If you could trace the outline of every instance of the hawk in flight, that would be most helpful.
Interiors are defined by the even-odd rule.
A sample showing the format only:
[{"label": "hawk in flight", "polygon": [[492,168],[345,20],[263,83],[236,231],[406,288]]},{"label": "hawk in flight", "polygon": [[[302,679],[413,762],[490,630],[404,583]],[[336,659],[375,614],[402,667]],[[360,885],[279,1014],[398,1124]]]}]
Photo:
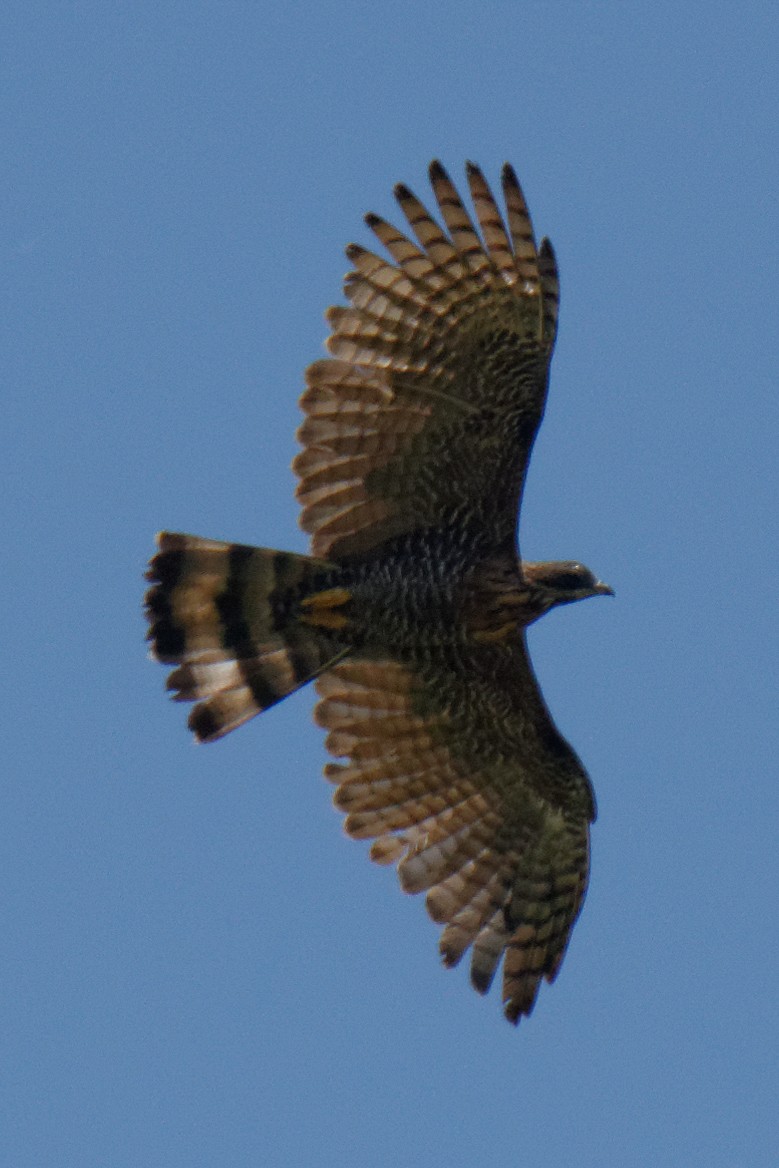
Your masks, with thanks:
[{"label": "hawk in flight", "polygon": [[537,247],[522,190],[510,165],[502,169],[503,213],[477,165],[466,166],[475,221],[443,167],[434,161],[429,172],[440,221],[402,184],[394,192],[409,227],[402,232],[372,213],[365,220],[390,258],[350,244],[344,289],[348,305],[329,309],[329,356],[307,369],[296,470],[303,528],[311,535],[311,556],[163,532],[149,568],[146,601],[153,655],[173,669],[166,684],[177,700],[195,702],[188,722],[198,741],[214,741],[313,679],[320,697],[314,713],[335,761],[325,768],[350,837],[372,840],[371,859],[396,867],[403,890],[426,893],[429,913],[443,927],[439,945],[445,965],[454,967],[470,948],[472,984],[486,993],[502,958],[504,1013],[514,1023],[532,1010],[542,979],[555,979],[585,894],[594,799],[587,773],[550,718],[529,659],[524,629],[554,606],[612,592],[579,562],[526,562],[517,556],[516,527],[527,463],[544,408],[558,309],[558,276],[553,249],[545,238]]}]

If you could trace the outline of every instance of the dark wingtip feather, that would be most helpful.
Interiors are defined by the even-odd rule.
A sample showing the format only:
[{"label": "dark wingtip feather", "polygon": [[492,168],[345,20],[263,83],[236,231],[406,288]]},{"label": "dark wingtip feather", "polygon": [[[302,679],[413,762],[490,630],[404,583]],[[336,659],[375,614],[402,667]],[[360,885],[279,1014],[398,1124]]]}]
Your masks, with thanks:
[{"label": "dark wingtip feather", "polygon": [[[448,969],[454,968],[459,964],[463,957],[466,950],[461,947],[456,949],[451,947],[447,940],[445,931],[439,941],[439,952],[443,965]],[[434,915],[428,900],[428,910],[433,920],[437,920],[437,923],[444,923],[443,918],[438,918]]]},{"label": "dark wingtip feather", "polygon": [[519,187],[519,182],[514,168],[511,163],[505,162],[502,168],[501,175],[503,183],[517,187]]},{"label": "dark wingtip feather", "polygon": [[543,237],[539,246],[539,254],[541,255],[548,256],[551,260],[555,260],[555,252],[551,240],[547,237]]},{"label": "dark wingtip feather", "polygon": [[514,1002],[510,1001],[504,1005],[504,1015],[506,1019],[516,1027],[519,1023],[522,1017],[530,1014],[532,1007],[530,1009],[524,1008],[521,1002]]},{"label": "dark wingtip feather", "polygon": [[470,971],[470,979],[472,987],[480,994],[485,995],[489,990],[494,979],[495,972],[494,968],[487,973],[481,970],[474,968],[472,963]]}]

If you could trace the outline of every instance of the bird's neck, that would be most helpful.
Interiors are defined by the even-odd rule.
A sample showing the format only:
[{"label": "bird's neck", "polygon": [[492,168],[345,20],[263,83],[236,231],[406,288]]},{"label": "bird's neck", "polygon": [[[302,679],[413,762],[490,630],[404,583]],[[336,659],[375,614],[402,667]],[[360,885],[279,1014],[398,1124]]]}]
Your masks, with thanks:
[{"label": "bird's neck", "polygon": [[530,625],[552,607],[555,602],[549,590],[523,578],[518,562],[492,561],[480,566],[470,581],[468,611],[468,629],[475,640],[488,643],[500,643],[514,638],[518,631]]}]

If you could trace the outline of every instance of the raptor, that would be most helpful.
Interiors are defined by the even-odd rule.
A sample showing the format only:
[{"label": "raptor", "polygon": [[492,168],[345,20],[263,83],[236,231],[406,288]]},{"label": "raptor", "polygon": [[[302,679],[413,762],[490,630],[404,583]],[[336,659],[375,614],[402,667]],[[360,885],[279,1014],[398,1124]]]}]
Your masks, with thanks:
[{"label": "raptor", "polygon": [[365,217],[386,256],[350,244],[345,306],[330,308],[329,356],[308,366],[296,460],[303,528],[311,537],[310,556],[169,533],[159,535],[146,601],[153,655],[172,669],[167,684],[175,699],[194,702],[188,722],[198,741],[214,741],[311,680],[320,695],[315,714],[334,759],[325,769],[350,837],[372,840],[370,855],[379,864],[396,865],[401,886],[409,893],[425,892],[430,916],[443,926],[439,946],[446,966],[455,966],[469,949],[472,984],[484,994],[501,963],[504,1013],[514,1023],[533,1009],[541,982],[556,977],[585,894],[595,801],[587,773],[550,718],[528,656],[525,628],[552,608],[612,591],[579,562],[526,562],[519,557],[516,530],[526,467],[544,408],[557,323],[559,286],[554,252],[546,238],[537,246],[523,194],[512,167],[502,169],[503,211],[477,165],[466,164],[473,216],[440,162],[429,169],[439,220],[402,184],[394,192],[408,226],[403,233],[375,214]]}]

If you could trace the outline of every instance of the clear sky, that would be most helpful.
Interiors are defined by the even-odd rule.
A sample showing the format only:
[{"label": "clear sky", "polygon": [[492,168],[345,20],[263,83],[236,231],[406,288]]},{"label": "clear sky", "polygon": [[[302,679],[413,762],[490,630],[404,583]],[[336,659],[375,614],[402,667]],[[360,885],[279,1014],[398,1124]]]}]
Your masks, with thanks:
[{"label": "clear sky", "polygon": [[[247,1168],[258,1165],[360,1165],[771,1168],[779,1162],[777,671],[777,485],[779,17],[774,3],[483,0],[479,3],[236,2],[6,3],[0,21],[3,140],[2,319],[3,772],[0,976],[0,1163],[11,1168]],[[506,158],[518,169],[539,232],[553,238],[562,271],[561,329],[546,420],[532,462],[520,535],[527,557],[583,559],[618,595],[555,612],[532,630],[531,649],[552,713],[589,768],[599,798],[590,892],[560,976],[517,1032],[503,1020],[496,991],[482,1001],[468,986],[466,969],[443,971],[426,911],[343,834],[320,771],[326,756],[306,690],[215,746],[195,748],[144,647],[141,574],[160,527],[302,551],[290,465],[304,365],[322,354],[325,306],[339,300],[346,242],[370,242],[360,215],[370,209],[397,220],[390,189],[401,179],[427,198],[426,166],[437,155],[460,181],[465,158],[477,160],[493,182]]]}]

